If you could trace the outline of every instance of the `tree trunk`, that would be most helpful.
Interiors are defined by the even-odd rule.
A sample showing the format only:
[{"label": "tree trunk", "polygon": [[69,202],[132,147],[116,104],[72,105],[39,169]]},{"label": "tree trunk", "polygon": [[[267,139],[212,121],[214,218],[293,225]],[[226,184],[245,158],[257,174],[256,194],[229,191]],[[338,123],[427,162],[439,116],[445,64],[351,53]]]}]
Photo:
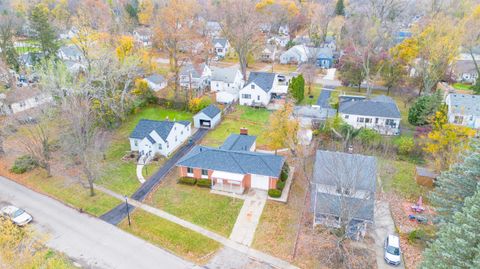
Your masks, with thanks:
[{"label": "tree trunk", "polygon": [[246,69],[247,67],[247,61],[245,53],[241,52],[239,53],[238,54],[239,58],[239,62],[242,74],[245,81],[247,81]]},{"label": "tree trunk", "polygon": [[95,193],[93,181],[94,181],[93,179],[89,179],[88,181],[89,185],[90,195],[91,197],[95,196]]}]

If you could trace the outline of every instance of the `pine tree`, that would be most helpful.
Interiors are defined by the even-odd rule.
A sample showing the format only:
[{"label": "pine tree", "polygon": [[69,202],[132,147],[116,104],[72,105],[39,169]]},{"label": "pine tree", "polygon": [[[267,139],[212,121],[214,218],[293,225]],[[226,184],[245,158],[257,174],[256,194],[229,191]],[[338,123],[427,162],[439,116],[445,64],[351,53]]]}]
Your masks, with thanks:
[{"label": "pine tree", "polygon": [[471,143],[471,150],[464,154],[465,158],[463,163],[458,163],[452,166],[450,170],[442,173],[437,180],[437,186],[430,196],[430,199],[435,206],[440,218],[446,222],[451,221],[453,214],[462,208],[465,198],[472,196],[479,185],[480,173],[480,141],[476,140]]},{"label": "pine tree", "polygon": [[300,76],[294,77],[291,79],[289,86],[289,92],[291,96],[295,99],[296,103],[300,103],[304,98],[304,95],[305,81],[302,75],[298,75]]},{"label": "pine tree", "polygon": [[480,197],[480,188],[477,188],[476,193],[472,196],[465,199],[465,204],[460,212],[455,213],[452,223],[447,223],[441,226],[437,234],[437,239],[424,251],[424,260],[421,267],[428,269],[433,268],[437,269],[458,268],[479,268],[480,262]]},{"label": "pine tree", "polygon": [[335,14],[338,16],[345,16],[345,8],[344,1],[342,0],[338,0],[336,4],[335,10]]},{"label": "pine tree", "polygon": [[35,33],[35,39],[40,43],[41,49],[43,53],[46,57],[55,56],[59,48],[56,38],[56,34],[54,29],[49,21],[49,11],[47,7],[43,4],[38,4],[32,9],[29,20],[30,18],[31,25]]}]

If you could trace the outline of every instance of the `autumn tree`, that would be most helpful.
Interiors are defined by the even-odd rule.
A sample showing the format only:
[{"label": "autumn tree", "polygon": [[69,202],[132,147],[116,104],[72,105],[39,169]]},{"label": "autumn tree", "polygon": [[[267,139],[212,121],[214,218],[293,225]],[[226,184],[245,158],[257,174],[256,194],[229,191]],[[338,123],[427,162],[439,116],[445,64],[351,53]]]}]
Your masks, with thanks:
[{"label": "autumn tree", "polygon": [[117,56],[120,61],[124,61],[126,57],[132,55],[134,50],[134,41],[133,37],[129,36],[121,36],[119,39],[117,48],[116,49]]},{"label": "autumn tree", "polygon": [[298,143],[297,133],[299,129],[299,125],[298,121],[292,118],[293,109],[293,105],[287,102],[284,107],[283,107],[271,114],[269,121],[268,135],[268,139],[270,147],[276,150]]},{"label": "autumn tree", "polygon": [[339,77],[341,81],[344,86],[357,86],[359,91],[360,91],[362,83],[365,77],[362,66],[361,61],[358,56],[355,52],[353,47],[347,47],[344,51],[344,56],[340,60],[338,66],[339,73]]},{"label": "autumn tree", "polygon": [[223,35],[227,38],[237,54],[239,59],[240,68],[244,79],[247,80],[246,70],[248,62],[247,61],[248,55],[252,54],[260,45],[259,29],[262,17],[258,13],[255,8],[255,2],[247,0],[227,0],[220,2],[218,7],[221,12],[219,12],[219,19],[222,29]]},{"label": "autumn tree", "polygon": [[333,1],[325,1],[321,2],[313,2],[308,4],[308,16],[307,31],[315,46],[318,46],[325,41],[332,21],[335,17],[335,7]]},{"label": "autumn tree", "polygon": [[13,69],[18,71],[19,67],[18,54],[14,46],[14,40],[15,32],[19,25],[19,19],[11,11],[7,10],[0,10],[0,58],[6,63]]},{"label": "autumn tree", "polygon": [[[475,67],[477,75],[480,78],[480,67],[478,61],[478,56],[476,59],[475,56],[474,50],[480,43],[480,5],[477,5],[469,16],[466,17],[464,23],[463,23],[465,30],[464,30],[466,34],[463,35],[463,40],[462,44],[466,50],[470,55]],[[475,87],[477,94],[480,94],[480,79],[479,79],[477,79]]]},{"label": "autumn tree", "polygon": [[59,48],[56,35],[55,30],[51,24],[49,17],[50,12],[47,6],[41,3],[33,7],[33,9],[31,10],[29,19],[31,23],[31,26],[35,34],[34,39],[38,41],[40,45],[41,50],[45,57],[56,57],[56,54]]},{"label": "autumn tree", "polygon": [[263,14],[263,15],[267,17],[273,29],[277,29],[281,26],[285,25],[289,26],[289,30],[292,31],[293,22],[296,16],[300,15],[300,9],[296,1],[292,0],[260,0],[255,6],[256,10]]},{"label": "autumn tree", "polygon": [[389,95],[392,90],[397,87],[404,81],[407,76],[406,69],[403,63],[398,60],[390,55],[386,55],[380,60],[381,62],[380,64],[382,67],[380,71],[380,74],[382,81],[383,86],[387,88],[387,95]]},{"label": "autumn tree", "polygon": [[145,25],[150,25],[152,22],[154,14],[154,8],[155,8],[154,4],[152,0],[142,0],[140,3],[138,15],[138,19],[140,24]]}]

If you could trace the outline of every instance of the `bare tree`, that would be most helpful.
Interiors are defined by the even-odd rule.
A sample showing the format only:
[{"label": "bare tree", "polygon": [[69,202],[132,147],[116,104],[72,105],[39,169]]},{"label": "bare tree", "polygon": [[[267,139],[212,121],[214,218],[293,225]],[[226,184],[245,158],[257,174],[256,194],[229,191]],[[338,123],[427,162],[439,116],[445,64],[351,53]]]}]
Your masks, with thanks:
[{"label": "bare tree", "polygon": [[311,95],[312,91],[312,87],[315,82],[317,74],[317,68],[314,63],[308,62],[305,64],[304,64],[300,67],[300,71],[302,74],[304,78],[308,89],[307,92],[309,96]]},{"label": "bare tree", "polygon": [[244,79],[247,80],[246,69],[248,64],[247,59],[248,55],[252,54],[260,45],[260,31],[261,17],[257,12],[255,8],[255,2],[248,0],[226,0],[219,3],[219,19],[223,34],[227,38],[239,57],[240,68]]},{"label": "bare tree", "polygon": [[335,1],[324,1],[323,3],[321,2],[310,3],[310,7],[308,27],[308,31],[310,38],[312,38],[315,46],[319,46],[321,43],[325,42],[329,27],[330,23],[335,17]]}]

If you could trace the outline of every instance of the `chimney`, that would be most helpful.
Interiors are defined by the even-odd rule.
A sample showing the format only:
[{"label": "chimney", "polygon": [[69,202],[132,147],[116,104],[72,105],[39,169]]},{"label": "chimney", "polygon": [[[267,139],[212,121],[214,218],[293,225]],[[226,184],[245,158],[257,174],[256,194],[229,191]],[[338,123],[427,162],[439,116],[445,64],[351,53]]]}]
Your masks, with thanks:
[{"label": "chimney", "polygon": [[240,129],[240,135],[248,135],[248,128],[243,127],[241,128]]}]

